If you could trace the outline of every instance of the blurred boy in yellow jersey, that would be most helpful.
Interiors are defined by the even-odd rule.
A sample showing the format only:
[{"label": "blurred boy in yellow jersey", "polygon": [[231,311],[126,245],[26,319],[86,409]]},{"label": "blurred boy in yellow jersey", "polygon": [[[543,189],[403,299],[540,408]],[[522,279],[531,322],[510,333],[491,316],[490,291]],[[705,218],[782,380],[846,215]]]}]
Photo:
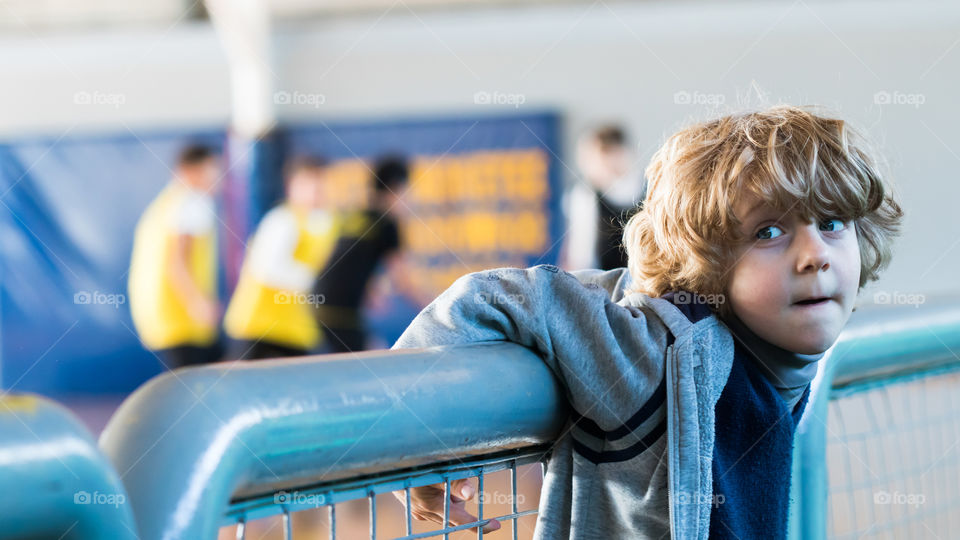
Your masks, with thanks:
[{"label": "blurred boy in yellow jersey", "polygon": [[218,156],[207,146],[193,145],[183,149],[179,156],[174,177],[146,209],[136,226],[128,285],[131,311],[134,324],[144,345],[157,353],[168,369],[220,360],[219,329],[219,307],[217,299],[216,228],[214,194],[219,178]]},{"label": "blurred boy in yellow jersey", "polygon": [[224,326],[228,336],[240,341],[240,359],[273,358],[305,354],[319,345],[322,338],[313,311],[325,299],[309,292],[319,270],[326,264],[338,234],[334,215],[323,207],[328,199],[327,162],[318,157],[301,157],[292,161],[285,174],[286,200],[265,215],[250,241],[238,283],[225,315]]}]

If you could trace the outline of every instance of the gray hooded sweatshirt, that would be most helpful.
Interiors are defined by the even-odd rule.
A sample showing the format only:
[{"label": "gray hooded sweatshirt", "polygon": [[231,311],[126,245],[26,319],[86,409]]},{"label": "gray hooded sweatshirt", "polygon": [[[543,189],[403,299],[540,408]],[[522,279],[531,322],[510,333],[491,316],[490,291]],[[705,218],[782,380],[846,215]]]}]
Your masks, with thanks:
[{"label": "gray hooded sweatshirt", "polygon": [[734,341],[728,329],[713,314],[693,323],[670,301],[636,293],[623,295],[630,278],[626,270],[565,272],[549,264],[526,269],[503,268],[464,275],[430,304],[413,321],[392,348],[413,348],[505,340],[529,347],[540,355],[564,388],[573,413],[551,453],[541,496],[535,538],[649,538],[706,539],[709,531],[712,495],[712,461],[714,441],[714,408],[729,375],[734,355]]}]

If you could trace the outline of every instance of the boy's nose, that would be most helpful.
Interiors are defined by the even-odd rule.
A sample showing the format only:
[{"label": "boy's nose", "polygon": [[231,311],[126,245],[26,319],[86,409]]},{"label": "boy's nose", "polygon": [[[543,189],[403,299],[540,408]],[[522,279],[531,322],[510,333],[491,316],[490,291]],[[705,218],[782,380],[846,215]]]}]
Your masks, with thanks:
[{"label": "boy's nose", "polygon": [[824,241],[816,223],[800,228],[795,240],[798,244],[797,269],[798,273],[815,272],[829,268],[829,259],[828,246]]}]

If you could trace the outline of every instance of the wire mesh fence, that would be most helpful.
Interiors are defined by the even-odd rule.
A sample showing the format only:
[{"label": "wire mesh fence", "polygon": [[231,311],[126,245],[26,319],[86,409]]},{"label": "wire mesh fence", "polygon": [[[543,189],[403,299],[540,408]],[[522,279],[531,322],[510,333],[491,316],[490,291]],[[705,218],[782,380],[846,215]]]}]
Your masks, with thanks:
[{"label": "wire mesh fence", "polygon": [[[485,537],[483,526],[495,518],[502,526],[496,537],[509,537],[516,540],[532,538],[540,489],[545,471],[548,447],[530,447],[521,450],[369,477],[275,492],[271,494],[232,502],[224,518],[225,525],[220,532],[220,539],[239,540],[293,538],[327,539],[392,538],[406,540],[425,538],[461,539]],[[411,513],[411,489],[424,486],[435,486],[449,494],[452,482],[470,478],[477,490],[474,498],[464,502],[464,510],[477,517],[475,521],[455,525],[451,523],[451,499],[444,496],[443,522],[448,525],[416,520]]]},{"label": "wire mesh fence", "polygon": [[866,386],[837,392],[831,403],[827,426],[828,510],[828,534],[834,538],[954,538],[960,529],[960,400],[960,371],[950,370],[873,383]]}]

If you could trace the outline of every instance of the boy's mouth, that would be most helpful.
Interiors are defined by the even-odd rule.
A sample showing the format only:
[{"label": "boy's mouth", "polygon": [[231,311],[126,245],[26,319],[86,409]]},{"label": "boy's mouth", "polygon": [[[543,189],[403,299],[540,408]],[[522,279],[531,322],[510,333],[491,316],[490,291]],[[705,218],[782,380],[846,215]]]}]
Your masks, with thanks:
[{"label": "boy's mouth", "polygon": [[793,305],[798,306],[815,306],[824,304],[830,301],[832,299],[829,297],[812,297],[806,299],[795,302]]}]

